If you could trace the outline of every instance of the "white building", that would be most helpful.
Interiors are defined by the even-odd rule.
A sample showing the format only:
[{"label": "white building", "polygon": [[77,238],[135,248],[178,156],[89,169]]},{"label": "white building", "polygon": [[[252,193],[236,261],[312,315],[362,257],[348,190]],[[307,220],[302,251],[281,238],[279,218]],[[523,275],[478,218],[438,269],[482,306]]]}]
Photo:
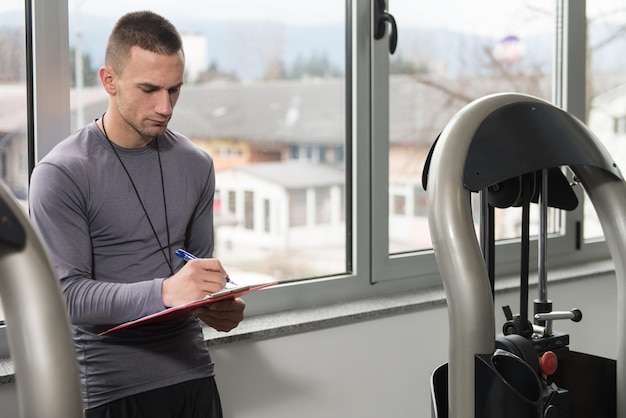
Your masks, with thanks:
[{"label": "white building", "polygon": [[215,199],[216,252],[222,260],[227,261],[230,253],[241,261],[243,255],[251,262],[273,259],[288,250],[294,263],[299,263],[300,267],[310,269],[321,260],[314,255],[321,252],[328,255],[335,246],[338,250],[338,264],[345,258],[342,252],[346,242],[344,182],[345,174],[343,168],[319,164],[288,161],[252,164],[217,172],[217,189]]},{"label": "white building", "polygon": [[193,33],[183,33],[181,35],[183,42],[183,46],[185,53],[185,81],[191,83],[199,82],[199,76],[208,69],[208,46],[206,36],[201,34]]},{"label": "white building", "polygon": [[617,164],[623,172],[626,171],[626,160],[622,157],[626,156],[626,83],[625,83],[594,98],[589,117],[589,127],[599,138],[607,148],[611,156],[615,157]]}]

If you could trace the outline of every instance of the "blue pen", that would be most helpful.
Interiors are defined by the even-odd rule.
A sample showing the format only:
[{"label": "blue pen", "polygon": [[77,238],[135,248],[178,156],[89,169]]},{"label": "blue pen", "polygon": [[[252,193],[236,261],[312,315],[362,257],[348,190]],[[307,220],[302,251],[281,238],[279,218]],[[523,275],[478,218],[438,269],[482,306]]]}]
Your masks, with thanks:
[{"label": "blue pen", "polygon": [[[196,256],[188,252],[183,249],[178,249],[175,251],[175,255],[181,258],[186,261],[189,261],[197,258]],[[231,284],[232,285],[236,286],[236,282],[235,284],[227,275],[226,280],[226,282]]]}]

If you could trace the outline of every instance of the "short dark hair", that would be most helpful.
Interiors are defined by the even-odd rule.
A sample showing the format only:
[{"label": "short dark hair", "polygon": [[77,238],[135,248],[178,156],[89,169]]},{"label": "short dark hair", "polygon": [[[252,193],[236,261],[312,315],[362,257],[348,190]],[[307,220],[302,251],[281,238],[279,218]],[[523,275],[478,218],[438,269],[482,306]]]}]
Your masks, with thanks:
[{"label": "short dark hair", "polygon": [[125,14],[116,23],[108,39],[105,56],[105,64],[112,67],[117,72],[122,71],[133,46],[137,46],[145,50],[162,55],[171,55],[183,50],[181,37],[178,31],[172,23],[163,17],[151,11],[137,11]]}]

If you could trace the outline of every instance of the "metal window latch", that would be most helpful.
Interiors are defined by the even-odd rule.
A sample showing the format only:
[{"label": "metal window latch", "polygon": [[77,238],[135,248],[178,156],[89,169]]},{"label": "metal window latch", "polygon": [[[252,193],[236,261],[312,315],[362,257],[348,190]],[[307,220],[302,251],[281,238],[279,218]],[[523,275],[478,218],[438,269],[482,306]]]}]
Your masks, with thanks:
[{"label": "metal window latch", "polygon": [[389,23],[390,25],[389,46],[390,54],[394,54],[397,44],[397,26],[394,18],[390,13],[386,12],[386,0],[375,0],[374,17],[374,38],[377,40],[381,39],[385,36],[386,30],[386,24]]}]

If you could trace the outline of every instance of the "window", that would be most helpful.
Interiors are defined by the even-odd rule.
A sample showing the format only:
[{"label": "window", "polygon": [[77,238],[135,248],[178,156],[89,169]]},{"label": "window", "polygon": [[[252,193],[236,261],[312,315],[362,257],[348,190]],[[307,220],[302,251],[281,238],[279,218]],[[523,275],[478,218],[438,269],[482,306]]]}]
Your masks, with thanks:
[{"label": "window", "polygon": [[270,206],[271,208],[271,203],[269,199],[264,199],[263,202],[264,203],[263,208],[264,212],[263,213],[263,217],[264,221],[263,223],[264,227],[263,232],[268,233],[272,232],[271,231],[271,213]]},{"label": "window", "polygon": [[214,204],[213,202],[214,214],[216,216],[220,216],[222,211],[222,204],[223,204],[221,196],[221,191],[220,189],[216,189],[214,195]]},{"label": "window", "polygon": [[254,192],[250,191],[244,191],[244,228],[250,230],[254,230],[255,221],[254,223],[255,217]]},{"label": "window", "polygon": [[290,146],[289,149],[289,155],[291,159],[298,159],[300,154],[299,152],[300,150],[298,146]]},{"label": "window", "polygon": [[[599,0],[592,2],[588,2],[586,19],[589,40],[586,52],[588,56],[587,78],[588,96],[585,102],[587,113],[587,124],[603,143],[616,161],[623,174],[626,173],[626,59],[623,53],[626,43],[626,10],[621,2],[608,0]],[[585,200],[584,238],[588,240],[596,240],[602,237],[603,233],[594,208],[590,201]]]},{"label": "window", "polygon": [[236,200],[236,192],[234,191],[229,191],[228,194],[228,211],[230,215],[234,215],[238,212],[236,212],[237,207]]},{"label": "window", "polygon": [[[25,204],[28,184],[28,153],[27,140],[28,134],[27,117],[27,67],[26,62],[25,39],[26,29],[24,23],[24,1],[18,0],[7,0],[0,7],[0,179],[5,187],[9,189],[19,201]],[[0,324],[4,324],[4,315],[0,304]]]},{"label": "window", "polygon": [[[406,196],[402,195],[393,195],[393,215],[398,215],[402,216],[406,214]],[[396,230],[395,227],[394,230]]]},{"label": "window", "polygon": [[27,69],[26,64],[24,14],[24,1],[11,0],[1,6],[6,10],[7,19],[0,21],[0,89],[1,93],[0,98],[0,168],[1,180],[18,199],[25,201],[27,193],[28,173],[28,166],[24,163],[27,159],[28,152],[27,145]]},{"label": "window", "polygon": [[[371,29],[373,3],[366,0],[308,0],[295,2],[239,0],[227,2],[207,0],[199,10],[191,0],[117,2],[104,9],[96,0],[34,0],[35,74],[32,120],[35,139],[34,159],[38,159],[75,128],[101,116],[107,99],[94,74],[102,63],[105,38],[117,18],[126,11],[149,8],[168,17],[183,32],[189,64],[187,78],[170,127],[181,132],[214,155],[221,210],[216,215],[216,252],[225,265],[295,282],[263,293],[263,312],[302,307],[302,303],[331,302],[440,284],[431,247],[426,215],[427,197],[420,185],[424,157],[437,134],[457,111],[474,98],[503,90],[529,93],[556,103],[580,117],[588,104],[591,123],[615,133],[613,120],[626,116],[618,111],[601,114],[624,74],[625,60],[609,46],[592,51],[594,100],[586,102],[584,86],[585,39],[580,40],[580,25],[586,25],[582,1],[567,0],[567,16],[558,1],[509,1],[483,0],[478,2],[394,0],[387,3],[398,24],[399,40],[397,52],[390,56],[388,39],[373,40]],[[590,240],[574,251],[576,227],[583,224],[586,236],[600,237],[592,222],[579,211],[551,214],[551,242],[568,244],[549,246],[556,261],[609,256],[605,249]],[[591,47],[625,22],[615,0],[588,1]],[[515,219],[503,219],[499,254],[503,270],[517,268],[518,253],[508,239],[519,235]],[[6,0],[0,8],[18,13],[16,18],[0,21],[0,29],[24,21],[23,0]],[[9,179],[22,160],[5,155],[1,172]],[[20,80],[15,88],[26,110],[25,83]],[[622,34],[610,45],[624,49]],[[15,194],[26,193],[16,176]],[[16,49],[2,48],[2,54],[14,54]],[[11,96],[3,94],[0,106]],[[371,286],[384,280],[385,286]]]},{"label": "window", "polygon": [[[453,116],[467,104],[486,95],[502,92],[528,93],[568,109],[569,103],[562,103],[556,64],[562,60],[561,51],[555,47],[562,35],[558,30],[565,16],[557,1],[515,1],[511,2],[483,1],[470,3],[446,0],[433,7],[430,3],[407,0],[395,0],[389,4],[398,26],[399,38],[397,50],[391,57],[386,44],[374,46],[374,85],[384,84],[388,87],[373,91],[373,113],[389,116],[374,119],[372,158],[373,183],[372,234],[378,238],[373,243],[373,276],[382,280],[407,278],[414,274],[414,266],[419,262],[426,276],[430,267],[435,275],[437,267],[427,261],[432,254],[427,215],[427,194],[410,193],[422,187],[422,170],[431,145]],[[521,208],[495,209],[495,237],[502,241],[498,246],[499,272],[518,270],[519,250],[513,245],[520,235]],[[554,242],[562,238],[572,240],[574,228],[567,228],[565,215],[556,209],[548,209],[548,230]],[[531,205],[531,235],[538,233],[539,205]],[[551,245],[550,254],[560,258],[559,245]],[[475,214],[481,205],[472,203]],[[479,218],[475,215],[476,229]],[[404,216],[412,212],[417,216]],[[476,203],[478,194],[472,198]],[[415,207],[404,207],[414,203]]]},{"label": "window", "polygon": [[[331,219],[331,212],[333,208],[331,205],[331,191],[329,187],[319,187],[315,189],[315,224],[326,224],[330,223]],[[336,207],[337,210],[340,207]]]},{"label": "window", "polygon": [[426,191],[422,187],[416,186],[413,188],[414,208],[414,216],[423,219],[427,217],[427,198]]},{"label": "window", "polygon": [[[330,147],[343,149],[346,145],[345,91],[346,33],[346,9],[330,1],[322,2],[310,0],[289,4],[275,0],[261,4],[245,0],[227,2],[207,1],[199,11],[195,2],[187,0],[175,3],[166,0],[118,3],[103,10],[98,2],[87,0],[73,0],[69,7],[70,48],[79,59],[74,59],[72,99],[73,129],[100,116],[105,108],[107,98],[95,76],[103,61],[104,43],[116,19],[127,11],[148,8],[167,17],[182,33],[186,56],[186,80],[169,126],[185,135],[212,155],[216,170],[216,188],[233,192],[228,197],[228,213],[224,210],[215,213],[216,251],[226,265],[257,274],[272,275],[287,258],[281,257],[271,266],[263,259],[274,258],[277,251],[310,252],[317,260],[307,274],[313,276],[346,273],[346,225],[338,226],[343,232],[341,240],[324,251],[344,253],[343,261],[319,262],[337,259],[300,248],[304,241],[322,246],[324,233],[312,226],[305,231],[288,231],[306,221],[306,211],[291,223],[285,225],[286,231],[270,240],[264,239],[272,219],[278,219],[270,212],[283,206],[292,182],[297,181],[297,188],[314,188],[316,177],[323,176],[327,166],[342,163],[335,158],[328,162],[321,154]],[[290,194],[292,210],[306,207],[306,194]],[[235,192],[242,196],[242,213],[237,214]],[[337,185],[346,185],[345,173]],[[337,204],[327,210],[341,210]],[[306,173],[299,165],[306,164]]]},{"label": "window", "polygon": [[313,147],[310,145],[309,145],[305,147],[305,157],[307,161],[312,161],[313,159]]},{"label": "window", "polygon": [[307,225],[307,194],[306,190],[299,189],[295,190],[290,190],[288,196],[289,194],[289,227],[301,227]]}]

